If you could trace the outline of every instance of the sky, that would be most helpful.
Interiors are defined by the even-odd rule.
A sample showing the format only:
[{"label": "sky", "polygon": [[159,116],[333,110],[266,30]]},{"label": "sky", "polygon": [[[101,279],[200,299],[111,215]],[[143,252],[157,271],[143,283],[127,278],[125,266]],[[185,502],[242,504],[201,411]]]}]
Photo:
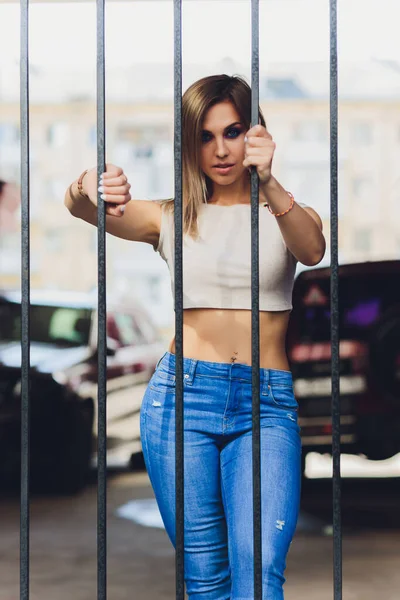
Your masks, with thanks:
[{"label": "sky", "polygon": [[[329,61],[329,0],[260,0],[260,61],[262,70],[268,68],[268,62]],[[30,60],[32,67],[42,68],[58,66],[64,68],[95,65],[96,49],[95,1],[90,2],[60,3],[30,3]],[[149,0],[130,2],[110,1],[106,2],[106,42],[107,62],[109,66],[122,66],[140,62],[173,62],[173,0]],[[250,0],[183,0],[183,43],[184,63],[211,63],[228,57],[241,64],[250,64],[251,31],[250,16]],[[339,59],[347,61],[366,61],[372,58],[379,58],[396,60],[400,58],[400,37],[398,33],[400,18],[400,0],[338,0],[339,35]],[[18,67],[19,53],[19,4],[0,1],[0,67],[5,65]]]}]

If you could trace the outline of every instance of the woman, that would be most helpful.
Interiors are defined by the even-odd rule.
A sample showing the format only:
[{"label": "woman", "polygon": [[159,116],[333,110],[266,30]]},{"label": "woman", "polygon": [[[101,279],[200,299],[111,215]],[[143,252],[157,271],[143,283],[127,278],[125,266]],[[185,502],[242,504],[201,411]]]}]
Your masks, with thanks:
[{"label": "woman", "polygon": [[[252,443],[251,348],[250,170],[253,165],[257,170],[260,186],[260,394],[262,473],[263,599],[282,600],[286,556],[295,530],[299,509],[301,444],[292,379],[285,351],[285,340],[296,261],[313,266],[323,258],[325,247],[321,221],[315,210],[295,202],[271,173],[275,146],[260,110],[258,125],[250,128],[251,89],[242,78],[223,75],[207,77],[193,84],[183,95],[184,323],[185,521],[185,581],[190,600],[251,600],[253,594]],[[141,411],[141,436],[147,469],[168,535],[175,545],[175,340],[160,360],[145,394]],[[130,186],[122,169],[109,164],[100,182],[101,197],[107,204],[107,232],[122,238],[152,244],[169,266],[172,281],[174,276],[174,200],[155,202],[131,200]],[[96,226],[97,172],[95,167],[71,185],[66,195],[66,207],[76,216]]]}]

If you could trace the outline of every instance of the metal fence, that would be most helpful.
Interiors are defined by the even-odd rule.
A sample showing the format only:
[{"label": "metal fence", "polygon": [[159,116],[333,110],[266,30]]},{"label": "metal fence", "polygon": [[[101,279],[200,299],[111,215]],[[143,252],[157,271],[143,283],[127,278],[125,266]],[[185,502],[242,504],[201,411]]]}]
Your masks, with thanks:
[{"label": "metal fence", "polygon": [[[21,407],[21,501],[20,534],[20,600],[29,600],[30,520],[29,477],[30,369],[30,211],[29,100],[29,0],[21,0],[21,69],[20,73],[21,123],[22,248],[21,281],[22,298],[21,309],[22,324]],[[184,480],[183,397],[183,268],[182,236],[183,232],[182,177],[182,0],[174,0],[174,161],[175,183],[175,264],[176,394],[176,600],[183,600],[185,596],[184,577]],[[342,542],[341,519],[340,452],[338,263],[338,131],[337,0],[329,0],[330,12],[330,144],[331,166],[331,313],[333,454],[334,600],[342,600]],[[106,447],[106,283],[105,204],[98,202],[98,405],[98,504],[97,537],[98,569],[97,600],[107,600]],[[252,384],[253,391],[260,388],[259,294],[259,247],[258,177],[254,167],[251,174],[251,236]],[[260,420],[258,394],[253,392],[253,512],[254,534],[254,600],[262,600],[261,491]],[[98,179],[105,170],[105,0],[97,0],[97,151]],[[253,126],[258,123],[259,87],[259,0],[248,0],[251,12],[252,42],[251,83],[252,91],[251,120]]]}]

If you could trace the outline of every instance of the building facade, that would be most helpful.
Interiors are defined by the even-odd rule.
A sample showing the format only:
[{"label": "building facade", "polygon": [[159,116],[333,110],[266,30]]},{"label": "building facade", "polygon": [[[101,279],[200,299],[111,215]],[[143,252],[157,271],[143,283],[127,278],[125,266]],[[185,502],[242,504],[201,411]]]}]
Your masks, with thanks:
[{"label": "building facade", "polygon": [[[31,285],[35,288],[90,290],[97,285],[97,240],[95,228],[72,217],[63,205],[65,189],[84,169],[96,165],[96,110],[93,95],[33,100],[30,113],[31,191]],[[392,87],[384,94],[354,92],[342,95],[339,111],[339,237],[341,262],[398,258],[400,254],[400,191],[398,166],[400,162],[400,95]],[[330,169],[329,102],[326,93],[310,90],[304,73],[289,76],[277,70],[277,74],[260,80],[260,102],[269,129],[277,144],[274,166],[275,177],[299,200],[315,208],[323,219],[329,254]],[[143,199],[169,198],[173,196],[173,107],[171,99],[147,89],[146,97],[130,99],[125,87],[118,97],[118,90],[107,101],[106,161],[121,166],[130,180],[132,197]],[[170,323],[173,315],[170,285],[166,266],[150,245],[128,242],[107,236],[108,283],[110,291],[135,294],[145,302],[162,328]],[[20,172],[19,124],[19,105],[17,101],[0,95],[0,178],[19,182]],[[0,244],[0,288],[20,287],[20,233],[2,233]]]}]

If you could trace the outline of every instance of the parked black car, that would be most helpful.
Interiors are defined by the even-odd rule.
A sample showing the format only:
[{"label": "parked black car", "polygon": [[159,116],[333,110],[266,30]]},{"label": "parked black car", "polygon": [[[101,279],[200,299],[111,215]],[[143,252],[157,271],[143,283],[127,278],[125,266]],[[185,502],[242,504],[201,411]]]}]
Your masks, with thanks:
[{"label": "parked black car", "polygon": [[[347,264],[339,266],[339,299],[341,444],[342,452],[363,455],[372,460],[387,459],[400,452],[400,285],[400,260],[383,261]],[[315,268],[301,272],[295,282],[293,294],[294,308],[291,315],[288,333],[288,351],[294,378],[294,390],[299,403],[299,418],[303,447],[303,458],[309,452],[330,453],[332,445],[332,420],[331,415],[330,268]]]},{"label": "parked black car", "polygon": [[[63,292],[33,291],[31,295],[30,330],[31,341],[30,358],[31,363],[30,380],[31,441],[30,454],[31,481],[34,488],[66,492],[78,491],[86,484],[91,463],[96,463],[97,431],[97,380],[98,376],[97,353],[97,298],[91,295]],[[138,415],[143,391],[155,368],[157,361],[165,349],[163,341],[148,314],[140,304],[131,299],[123,301],[107,300],[107,456],[111,463],[116,456],[119,463],[129,464],[132,455],[141,451],[138,422]],[[21,309],[19,293],[0,291],[0,477],[4,480],[19,480],[20,469],[21,373]]]}]

